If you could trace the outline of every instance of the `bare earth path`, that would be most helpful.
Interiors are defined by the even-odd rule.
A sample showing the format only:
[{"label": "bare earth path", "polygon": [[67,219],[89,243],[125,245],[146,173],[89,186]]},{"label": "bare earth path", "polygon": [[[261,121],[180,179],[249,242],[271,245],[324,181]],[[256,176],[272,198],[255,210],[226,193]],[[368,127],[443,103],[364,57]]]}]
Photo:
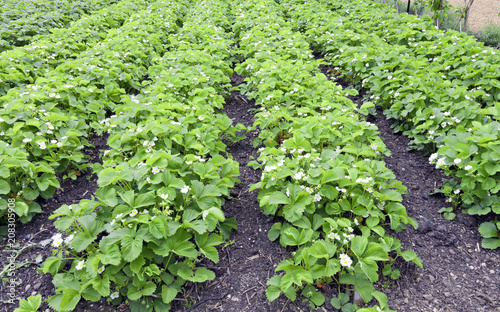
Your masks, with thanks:
[{"label": "bare earth path", "polygon": [[[500,0],[475,0],[471,8],[468,25],[473,32],[477,32],[482,28],[490,23],[500,25]],[[453,6],[459,7],[464,5],[464,0],[448,0]]]}]

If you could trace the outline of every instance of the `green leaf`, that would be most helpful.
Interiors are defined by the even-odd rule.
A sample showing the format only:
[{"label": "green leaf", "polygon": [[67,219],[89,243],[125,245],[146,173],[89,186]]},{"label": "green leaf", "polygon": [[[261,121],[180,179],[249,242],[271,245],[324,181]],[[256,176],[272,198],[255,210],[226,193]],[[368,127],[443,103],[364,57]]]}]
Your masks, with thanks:
[{"label": "green leaf", "polygon": [[201,267],[197,268],[193,276],[193,271],[184,269],[180,269],[178,272],[179,276],[184,279],[187,280],[194,282],[201,283],[206,281],[215,279],[215,273],[205,268]]},{"label": "green leaf", "polygon": [[281,223],[277,222],[272,225],[271,228],[268,233],[268,238],[270,241],[274,241],[280,236],[281,230],[282,228]]},{"label": "green leaf", "polygon": [[273,204],[286,204],[290,203],[290,199],[284,193],[280,192],[274,192],[269,195],[268,203]]},{"label": "green leaf", "polygon": [[179,242],[174,244],[172,251],[178,255],[183,256],[189,258],[196,258],[197,253],[196,248],[194,244],[188,241],[182,241],[184,242]]},{"label": "green leaf", "polygon": [[29,209],[29,205],[25,202],[20,200],[16,200],[14,208],[14,212],[20,217],[28,215]]},{"label": "green leaf", "polygon": [[97,237],[94,237],[90,236],[88,232],[80,232],[76,234],[71,242],[71,246],[73,247],[75,251],[80,252],[86,249],[96,238]]},{"label": "green leaf", "polygon": [[360,236],[355,236],[351,241],[351,249],[357,257],[359,259],[361,259],[366,248],[368,244],[368,241],[366,237]]},{"label": "green leaf", "polygon": [[33,201],[37,199],[39,195],[39,191],[37,190],[35,190],[30,187],[25,187],[23,190],[23,195],[24,199],[28,200],[29,201]]},{"label": "green leaf", "polygon": [[140,271],[146,262],[143,256],[142,255],[138,257],[130,263],[130,267],[131,271],[137,274],[139,274]]},{"label": "green leaf", "polygon": [[155,205],[155,197],[154,192],[149,192],[147,193],[146,193],[138,195],[134,202],[134,204],[133,208],[138,208],[150,206]]},{"label": "green leaf", "polygon": [[63,295],[61,300],[60,307],[64,309],[65,310],[70,310],[70,311],[74,310],[77,304],[80,300],[81,296],[79,292],[73,289],[72,289],[67,288],[63,290]]},{"label": "green leaf", "polygon": [[61,258],[57,257],[49,257],[45,260],[44,265],[42,271],[45,274],[49,272],[50,274],[55,275],[56,275],[62,262]]},{"label": "green leaf", "polygon": [[330,256],[324,244],[326,242],[322,241],[317,241],[311,246],[309,250],[309,254],[317,258],[323,258],[328,259],[331,257]]},{"label": "green leaf", "polygon": [[[272,301],[279,297],[279,296],[281,292],[281,276],[277,275],[275,275],[269,279],[266,284],[270,286],[270,287],[266,289],[266,296],[270,302],[271,301]],[[289,287],[289,289],[293,289],[293,287]],[[288,294],[287,297],[289,297]]]},{"label": "green leaf", "polygon": [[382,310],[385,310],[387,307],[388,309],[388,300],[387,296],[383,293],[378,291],[375,291],[373,294],[373,295],[377,300],[378,301],[380,306]]},{"label": "green leaf", "polygon": [[160,217],[157,217],[149,222],[149,232],[156,238],[161,238],[166,236],[167,230],[163,221]]},{"label": "green leaf", "polygon": [[141,253],[142,251],[143,246],[143,242],[142,238],[138,237],[134,238],[129,235],[127,235],[122,238],[121,242],[123,259],[126,261],[130,262],[137,258]]},{"label": "green leaf", "polygon": [[374,283],[378,280],[378,275],[377,273],[378,267],[375,261],[368,259],[364,258],[360,260],[359,265],[362,270],[373,284]]},{"label": "green leaf", "polygon": [[178,292],[179,291],[175,288],[164,285],[162,287],[162,297],[163,303],[168,304],[175,298]]},{"label": "green leaf", "polygon": [[339,191],[336,190],[333,186],[329,185],[323,185],[320,190],[320,194],[326,197],[331,200],[334,200],[338,195]]},{"label": "green leaf", "polygon": [[406,261],[411,261],[418,265],[419,267],[423,268],[423,265],[421,260],[417,255],[416,253],[410,250],[406,250],[406,251],[401,252],[401,254],[405,260]]},{"label": "green leaf", "polygon": [[105,204],[110,207],[114,207],[118,204],[118,200],[116,192],[117,191],[113,188],[107,190],[100,188],[96,191],[96,196],[99,200]]},{"label": "green leaf", "polygon": [[202,235],[196,234],[195,235],[195,241],[198,246],[200,250],[204,255],[215,263],[218,263],[219,259],[218,251],[213,246],[221,244],[223,242],[219,235],[214,234],[211,234],[209,237],[206,233]]},{"label": "green leaf", "polygon": [[108,276],[104,275],[103,277],[99,276],[91,280],[93,288],[101,295],[107,298],[110,294],[110,281]]},{"label": "green leaf", "polygon": [[279,287],[275,286],[271,286],[266,289],[266,296],[268,300],[269,301],[271,302],[278,298],[281,292],[281,290]]},{"label": "green leaf", "polygon": [[0,167],[0,177],[4,178],[8,178],[10,176],[10,172],[9,168],[5,167]]},{"label": "green leaf", "polygon": [[485,222],[484,224],[483,222],[479,228],[479,230],[480,234],[485,238],[498,238],[499,236],[497,228],[494,223],[490,222]]},{"label": "green leaf", "polygon": [[325,299],[324,295],[319,292],[314,292],[310,298],[309,299],[314,305],[319,306],[323,305],[325,301]]},{"label": "green leaf", "polygon": [[364,253],[363,259],[368,259],[376,261],[387,261],[388,259],[388,255],[386,251],[379,245],[371,243],[368,249],[365,254]]},{"label": "green leaf", "polygon": [[341,284],[345,284],[354,285],[358,291],[361,295],[365,303],[369,302],[373,297],[372,293],[376,290],[375,289],[372,283],[367,279],[359,275],[346,274],[341,277],[339,281]]},{"label": "green leaf", "polygon": [[484,238],[482,241],[482,247],[485,249],[495,249],[500,247],[500,239],[496,238]]},{"label": "green leaf", "polygon": [[[121,253],[118,246],[114,244],[108,245],[107,245],[101,241],[105,238],[101,239],[100,246],[101,250],[105,248],[105,253],[103,254],[98,254],[98,257],[104,265],[105,264],[119,265],[119,264],[121,260]],[[106,237],[108,238],[114,234],[111,234]],[[118,231],[119,233],[123,233],[123,231]],[[121,235],[119,238],[122,239]]]},{"label": "green leaf", "polygon": [[19,308],[14,309],[14,312],[36,312],[40,306],[41,304],[41,295],[39,294],[35,296],[30,296],[27,301],[25,300],[21,300],[20,303]]}]

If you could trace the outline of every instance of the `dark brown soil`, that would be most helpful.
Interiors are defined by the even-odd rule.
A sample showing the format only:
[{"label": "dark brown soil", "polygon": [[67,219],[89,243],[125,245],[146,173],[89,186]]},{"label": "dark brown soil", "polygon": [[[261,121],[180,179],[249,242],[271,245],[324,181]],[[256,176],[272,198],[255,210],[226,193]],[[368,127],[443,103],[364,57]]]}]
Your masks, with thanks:
[{"label": "dark brown soil", "polygon": [[384,141],[392,155],[385,158],[388,167],[396,174],[396,178],[408,188],[408,192],[403,201],[409,215],[418,221],[420,227],[416,231],[409,227],[403,232],[394,234],[401,242],[404,249],[410,249],[416,252],[422,260],[424,269],[414,267],[407,272],[401,267],[402,278],[391,284],[385,292],[388,296],[391,306],[401,312],[410,311],[441,311],[445,312],[474,311],[489,312],[500,311],[500,252],[481,249],[481,237],[477,229],[484,220],[458,212],[455,221],[445,220],[438,210],[449,206],[445,201],[444,196],[429,196],[435,189],[441,187],[446,177],[427,162],[428,157],[421,152],[407,150],[410,139],[401,135],[394,134],[390,126],[393,122],[386,119],[379,110],[374,122],[378,126]]}]

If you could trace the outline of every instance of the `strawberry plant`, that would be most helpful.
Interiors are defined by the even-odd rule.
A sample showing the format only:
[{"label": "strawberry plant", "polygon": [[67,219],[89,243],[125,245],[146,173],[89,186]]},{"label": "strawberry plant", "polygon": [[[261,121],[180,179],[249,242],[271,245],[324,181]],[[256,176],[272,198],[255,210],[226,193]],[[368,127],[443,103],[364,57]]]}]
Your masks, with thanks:
[{"label": "strawberry plant", "polygon": [[[234,137],[241,126],[233,127],[230,118],[215,111],[224,101],[231,75],[229,46],[234,42],[225,30],[230,25],[225,15],[227,3],[206,1],[198,3],[189,9],[179,33],[170,33],[166,53],[157,57],[147,71],[150,79],[139,95],[124,95],[121,99],[123,105],[114,107],[116,114],[103,120],[104,130],[110,134],[107,144],[112,148],[104,153],[103,164],[94,166],[99,186],[94,200],[83,200],[77,205],[60,207],[50,218],[58,218],[54,225],[63,233],[54,236],[55,256],[47,259],[42,272],[53,274],[57,294],[48,300],[51,307],[59,311],[71,311],[81,298],[96,301],[103,296],[117,304],[124,300],[129,302],[132,311],[169,311],[171,302],[186,282],[201,282],[214,279],[216,275],[199,263],[203,257],[218,263],[218,253],[214,246],[220,245],[236,227],[234,219],[226,219],[221,209],[225,197],[238,179],[238,163],[222,156],[226,148],[220,137]],[[159,7],[165,15],[174,1]],[[213,45],[214,37],[218,39],[218,45]],[[191,40],[196,32],[198,40]],[[145,17],[144,24],[152,17]]]},{"label": "strawberry plant", "polygon": [[[58,177],[69,174],[73,168],[81,170],[87,167],[85,157],[81,151],[83,147],[89,145],[86,139],[88,131],[102,128],[101,122],[105,116],[117,103],[121,103],[121,97],[126,91],[139,88],[147,72],[146,67],[150,66],[157,54],[164,51],[165,34],[176,30],[175,22],[183,7],[181,2],[169,11],[154,17],[149,17],[151,10],[163,8],[164,3],[160,2],[132,16],[133,21],[120,28],[119,36],[100,44],[96,48],[83,52],[79,58],[67,61],[62,65],[50,71],[34,85],[29,85],[24,92],[17,88],[10,89],[8,94],[0,98],[0,102],[4,105],[4,109],[0,114],[0,134],[7,147],[16,149],[15,155],[29,162],[23,166],[10,163],[8,157],[2,160],[10,170],[3,172],[1,183],[3,200],[0,209],[5,213],[7,207],[4,203],[9,195],[26,204],[15,210],[22,222],[26,222],[40,210],[35,202],[32,208],[28,203],[40,197],[51,198],[59,184]],[[164,16],[170,16],[173,22],[165,22]],[[107,54],[106,60],[100,58]],[[136,66],[130,66],[132,61]],[[136,43],[142,41],[141,46]]]},{"label": "strawberry plant", "polygon": [[[269,300],[274,300],[282,293],[291,300],[296,300],[296,295],[300,290],[313,308],[326,302],[324,295],[311,286],[318,282],[336,285],[340,296],[344,285],[354,285],[367,303],[375,296],[388,311],[385,295],[376,292],[372,284],[378,280],[378,264],[389,260],[388,253],[393,252],[420,265],[420,261],[412,251],[402,251],[399,242],[387,234],[381,225],[388,223],[395,230],[401,230],[409,223],[416,227],[416,221],[407,216],[405,209],[401,204],[401,194],[407,191],[382,162],[381,155],[389,153],[376,133],[376,127],[360,119],[354,104],[345,97],[342,90],[320,73],[318,67],[323,62],[314,60],[304,36],[287,26],[282,7],[271,1],[241,1],[236,8],[235,15],[241,16],[234,28],[240,36],[240,53],[246,60],[234,70],[246,77],[247,85],[241,89],[260,106],[253,128],[260,128],[259,138],[253,144],[259,148],[260,158],[251,164],[264,170],[260,181],[250,189],[260,189],[259,201],[264,213],[282,217],[285,221],[275,223],[268,234],[269,239],[278,240],[283,247],[295,246],[294,258],[282,261],[275,271],[283,273],[270,278],[266,293]],[[360,110],[367,111],[369,104]]]},{"label": "strawberry plant", "polygon": [[39,36],[30,44],[7,51],[0,55],[0,94],[4,95],[9,89],[17,86],[24,89],[27,85],[35,82],[37,78],[44,76],[48,70],[52,69],[69,59],[73,59],[81,53],[104,39],[112,39],[115,34],[107,38],[109,30],[120,27],[127,21],[130,16],[146,6],[143,1],[134,0],[120,1],[116,4],[107,6],[89,16],[85,16],[71,24],[69,28],[52,28],[51,33]]},{"label": "strawberry plant", "polygon": [[96,0],[66,1],[41,1],[7,1],[3,3],[3,7],[0,16],[0,26],[2,30],[0,37],[0,52],[10,49],[17,46],[22,46],[30,42],[32,38],[42,34],[48,33],[50,29],[55,28],[67,27],[70,22],[78,19],[84,14],[89,14],[105,6],[113,4],[118,1],[112,0],[100,1]]},{"label": "strawberry plant", "polygon": [[[498,132],[497,118],[498,83],[494,77],[498,76],[498,56],[496,52],[477,43],[474,38],[452,31],[444,32],[434,29],[427,18],[420,19],[404,14],[399,15],[385,6],[369,1],[327,1],[323,3],[314,0],[306,5],[300,2],[287,1],[291,20],[298,29],[305,31],[313,45],[337,71],[342,71],[344,76],[369,92],[370,100],[384,108],[387,116],[396,120],[394,128],[412,138],[413,147],[437,153],[431,155],[430,161],[452,178],[439,191],[450,199],[454,207],[462,207],[464,213],[475,215],[499,214],[499,195],[500,185],[496,168]],[[453,210],[445,210],[445,218],[453,218]],[[399,21],[409,26],[402,30],[397,26]],[[325,12],[322,17],[314,12]]]}]

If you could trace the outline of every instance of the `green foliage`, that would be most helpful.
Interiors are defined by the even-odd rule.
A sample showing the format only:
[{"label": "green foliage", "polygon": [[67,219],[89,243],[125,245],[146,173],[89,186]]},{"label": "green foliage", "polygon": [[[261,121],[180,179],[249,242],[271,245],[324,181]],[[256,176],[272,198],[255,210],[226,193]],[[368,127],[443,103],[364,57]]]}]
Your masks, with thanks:
[{"label": "green foliage", "polygon": [[19,307],[14,310],[14,312],[34,312],[38,311],[39,307],[40,307],[41,303],[42,296],[39,294],[35,296],[31,296],[26,300],[22,299],[21,301],[20,299]]},{"label": "green foliage", "polygon": [[493,24],[489,24],[485,26],[477,33],[478,39],[479,41],[484,42],[484,44],[491,47],[496,48],[500,45],[500,25]]},{"label": "green foliage", "polygon": [[[318,282],[332,284],[340,289],[353,284],[367,303],[373,298],[375,290],[373,285],[378,279],[378,264],[389,261],[388,252],[393,251],[402,256],[399,243],[386,233],[381,225],[389,224],[393,230],[400,231],[408,224],[417,226],[416,221],[408,217],[401,201],[406,189],[385,166],[382,156],[390,153],[377,135],[377,128],[359,117],[356,106],[346,96],[343,90],[320,73],[318,67],[324,61],[314,60],[305,36],[289,27],[296,24],[285,22],[285,7],[291,7],[286,0],[281,7],[273,1],[239,1],[234,8],[242,18],[236,20],[235,31],[241,37],[239,53],[244,57],[244,62],[236,66],[235,71],[246,77],[247,85],[240,88],[261,107],[256,114],[257,118],[252,128],[260,130],[259,136],[254,142],[254,146],[259,148],[260,157],[249,165],[263,170],[261,181],[250,188],[260,190],[258,197],[261,208],[266,214],[282,216],[286,222],[274,224],[268,234],[269,239],[278,240],[283,247],[293,246],[295,250],[293,259],[284,259],[275,270],[284,274],[274,276],[268,281],[267,298],[273,301],[282,293],[291,300],[296,300],[299,290],[313,308],[323,304],[327,298],[313,286]],[[296,12],[303,12],[304,2],[297,2]],[[366,112],[371,106],[367,104],[359,110]],[[421,265],[417,256],[409,260]],[[346,92],[356,94],[355,89]]]},{"label": "green foliage", "polygon": [[495,249],[500,247],[500,222],[485,222],[479,227],[479,231],[483,238],[482,243],[482,247],[486,249]]},{"label": "green foliage", "polygon": [[[82,150],[91,144],[87,141],[88,133],[95,130],[102,131],[102,123],[106,113],[117,103],[121,103],[120,97],[131,88],[139,88],[146,72],[145,67],[150,65],[157,52],[164,50],[161,40],[167,40],[159,33],[162,29],[166,33],[177,30],[162,18],[158,16],[149,18],[149,22],[140,24],[154,6],[150,5],[150,9],[136,12],[131,21],[122,27],[119,32],[110,30],[108,40],[87,51],[81,51],[78,58],[66,60],[62,65],[45,71],[44,77],[37,80],[35,84],[11,88],[6,95],[0,98],[0,102],[4,108],[0,113],[0,164],[2,168],[0,172],[0,218],[7,210],[7,198],[15,198],[17,204],[15,211],[21,222],[27,222],[41,209],[35,201],[40,197],[47,199],[52,197],[59,186],[60,176],[70,176],[88,167],[85,163],[88,156],[84,156]],[[113,14],[111,17],[130,16],[136,7],[131,2],[122,14]],[[124,49],[129,53],[125,59],[118,52]],[[136,45],[137,40],[146,40],[147,45]],[[101,18],[107,17],[106,12],[102,12]],[[177,17],[171,13],[174,22]],[[108,55],[104,60],[101,55]],[[127,65],[133,63],[136,67]],[[100,69],[97,75],[96,67]]]},{"label": "green foliage", "polygon": [[17,46],[22,46],[30,42],[32,38],[49,32],[50,29],[67,27],[73,21],[78,20],[81,16],[98,10],[106,6],[114,4],[118,0],[91,0],[69,1],[44,0],[26,1],[7,0],[2,2],[2,9],[0,12],[0,27],[3,31],[0,35],[0,52],[10,49]]},{"label": "green foliage", "polygon": [[[486,48],[472,37],[453,31],[442,32],[431,25],[428,18],[419,19],[410,15],[396,14],[385,6],[369,1],[358,0],[354,1],[314,1],[307,6],[290,1],[293,5],[302,7],[301,11],[291,8],[291,18],[298,29],[305,32],[316,51],[323,54],[336,72],[342,72],[345,78],[368,92],[370,101],[382,107],[386,116],[395,120],[394,129],[410,137],[414,148],[434,152],[428,160],[451,177],[439,192],[447,196],[454,209],[462,206],[463,212],[473,215],[500,214],[500,169],[497,165],[499,158],[498,143],[500,86],[498,82],[497,68],[500,57],[493,49]],[[443,210],[447,219],[455,217],[452,210]],[[402,30],[398,25],[408,25]]]},{"label": "green foliage", "polygon": [[[236,132],[243,126],[232,126],[232,121],[216,109],[222,107],[232,73],[229,49],[233,41],[224,29],[230,25],[225,15],[225,4],[208,1],[191,6],[189,1],[160,1],[135,17],[133,37],[126,31],[109,43],[118,55],[137,54],[138,73],[130,72],[123,66],[124,81],[108,82],[94,92],[110,93],[126,84],[143,84],[134,75],[151,77],[142,87],[139,95],[120,95],[120,106],[108,105],[115,114],[108,118],[100,117],[93,126],[109,133],[108,144],[111,150],[104,152],[102,164],[93,165],[98,187],[93,200],[83,200],[72,206],[63,205],[50,217],[61,234],[54,236],[53,246],[58,247],[55,257],[48,257],[41,271],[54,275],[55,295],[48,300],[50,307],[58,311],[71,311],[81,299],[97,301],[102,297],[108,297],[115,303],[128,299],[131,311],[169,311],[171,302],[186,282],[201,283],[215,278],[215,274],[198,263],[204,256],[217,264],[219,258],[217,249],[237,226],[234,219],[226,219],[221,209],[229,190],[238,180],[239,170],[237,162],[225,157],[225,146],[221,138],[237,138]],[[178,19],[183,21],[183,28],[169,27]],[[137,42],[151,43],[139,49]],[[156,15],[149,14],[149,10],[155,10]],[[215,45],[212,38],[220,38]],[[116,59],[115,66],[122,64]]]},{"label": "green foliage", "polygon": [[357,311],[358,308],[357,305],[350,303],[349,302],[350,297],[346,294],[345,293],[341,293],[336,297],[332,298],[330,302],[333,307],[343,312],[350,312]]},{"label": "green foliage", "polygon": [[[35,82],[37,78],[45,76],[47,71],[55,68],[68,60],[77,58],[79,54],[94,46],[103,39],[111,39],[115,34],[108,32],[112,29],[121,27],[132,14],[144,9],[146,5],[144,1],[134,0],[126,0],[110,6],[111,1],[99,1],[104,4],[108,2],[109,6],[105,6],[101,9],[72,23],[68,28],[54,28],[47,34],[38,36],[31,44],[9,50],[0,55],[0,95],[6,94],[10,88],[19,87],[24,87],[28,84]],[[41,1],[29,1],[34,4]],[[84,2],[76,1],[80,4]]]}]

